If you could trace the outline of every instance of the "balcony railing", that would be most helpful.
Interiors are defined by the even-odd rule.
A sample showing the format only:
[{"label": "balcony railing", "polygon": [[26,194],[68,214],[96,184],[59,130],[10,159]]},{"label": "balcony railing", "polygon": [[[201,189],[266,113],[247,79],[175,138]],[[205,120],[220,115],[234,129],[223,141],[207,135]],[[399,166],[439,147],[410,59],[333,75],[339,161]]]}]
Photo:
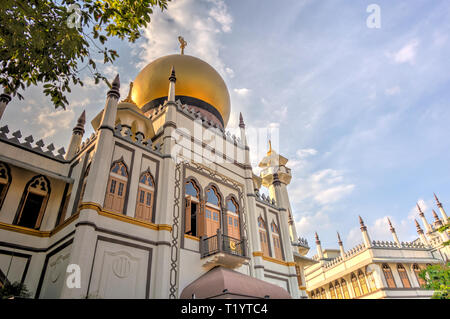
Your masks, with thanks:
[{"label": "balcony railing", "polygon": [[237,256],[246,257],[245,246],[245,239],[236,239],[221,233],[220,229],[218,229],[217,234],[210,237],[202,237],[200,240],[200,250],[201,258],[205,258],[219,253],[225,253]]}]

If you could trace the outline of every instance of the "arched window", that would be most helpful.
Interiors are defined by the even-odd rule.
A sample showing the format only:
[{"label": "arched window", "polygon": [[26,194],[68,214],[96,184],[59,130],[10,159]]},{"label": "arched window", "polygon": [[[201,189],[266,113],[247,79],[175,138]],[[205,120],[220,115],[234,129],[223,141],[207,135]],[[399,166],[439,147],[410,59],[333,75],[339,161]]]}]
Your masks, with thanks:
[{"label": "arched window", "polygon": [[0,163],[0,210],[6,197],[7,192],[9,187],[11,183],[11,176],[9,167],[5,164],[4,163]]},{"label": "arched window", "polygon": [[261,216],[258,218],[258,222],[261,247],[265,256],[270,256],[269,250],[269,246],[268,241],[266,224],[262,217]]},{"label": "arched window", "polygon": [[145,171],[140,177],[139,183],[135,216],[138,220],[139,219],[151,222],[153,219],[153,210],[154,196],[155,186],[153,177],[149,171]]},{"label": "arched window", "polygon": [[107,188],[106,192],[104,208],[113,212],[119,213],[123,213],[125,195],[127,187],[128,177],[128,171],[126,165],[121,161],[114,163],[111,169]]},{"label": "arched window", "polygon": [[39,229],[41,224],[42,220],[47,204],[50,192],[50,181],[44,176],[40,175],[33,178],[27,185],[24,191],[19,209],[19,213],[15,224],[29,228]]},{"label": "arched window", "polygon": [[329,288],[331,299],[336,299],[336,296],[334,288],[332,283],[330,283]]},{"label": "arched window", "polygon": [[335,283],[335,287],[337,298],[338,299],[343,299],[342,291],[341,290],[341,286],[338,280],[336,280]]},{"label": "arched window", "polygon": [[414,272],[418,282],[421,288],[422,287],[426,285],[426,284],[425,280],[419,276],[421,270],[418,264],[414,264],[413,267],[413,272]]},{"label": "arched window", "polygon": [[278,226],[276,225],[274,221],[273,220],[271,224],[272,238],[274,247],[275,257],[276,258],[281,260],[282,258],[283,260],[282,254],[280,238],[280,234]]},{"label": "arched window", "polygon": [[359,281],[361,288],[363,296],[364,295],[368,293],[370,293],[369,292],[366,280],[364,273],[360,270],[359,269],[358,274]]},{"label": "arched window", "polygon": [[358,282],[357,278],[353,272],[351,275],[351,280],[354,293],[356,297],[360,297],[361,295],[361,291]]},{"label": "arched window", "polygon": [[324,288],[321,288],[321,299],[327,299],[326,294],[326,292]]},{"label": "arched window", "polygon": [[218,229],[220,229],[221,211],[221,199],[216,188],[214,186],[210,186],[206,192],[206,196],[205,219],[205,228],[206,236],[208,237],[212,236],[216,234]]},{"label": "arched window", "polygon": [[350,299],[350,297],[348,289],[347,282],[343,279],[342,278],[341,283],[344,299]]},{"label": "arched window", "polygon": [[233,197],[227,201],[227,224],[228,236],[229,236],[236,239],[240,239],[240,232],[239,211],[239,206],[236,201]]},{"label": "arched window", "polygon": [[200,219],[201,212],[200,205],[200,189],[196,182],[192,180],[188,180],[185,185],[185,234],[197,237],[204,236],[204,218]]},{"label": "arched window", "polygon": [[406,270],[402,264],[397,264],[397,270],[399,274],[403,287],[404,288],[411,288],[411,286]]},{"label": "arched window", "polygon": [[392,272],[390,268],[387,264],[383,264],[382,267],[383,272],[388,286],[390,288],[396,288],[395,280],[394,280]]}]

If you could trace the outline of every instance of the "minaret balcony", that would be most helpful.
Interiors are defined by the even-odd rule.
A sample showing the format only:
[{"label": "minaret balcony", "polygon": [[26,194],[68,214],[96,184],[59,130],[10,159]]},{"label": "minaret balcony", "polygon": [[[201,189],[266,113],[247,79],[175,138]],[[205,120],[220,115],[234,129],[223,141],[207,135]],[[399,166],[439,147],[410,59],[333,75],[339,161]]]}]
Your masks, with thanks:
[{"label": "minaret balcony", "polygon": [[223,267],[234,269],[239,267],[246,263],[249,259],[246,254],[246,239],[236,239],[221,233],[219,229],[216,235],[209,237],[201,237],[200,242],[200,257],[203,262],[203,267],[210,269],[216,266],[225,266]]}]

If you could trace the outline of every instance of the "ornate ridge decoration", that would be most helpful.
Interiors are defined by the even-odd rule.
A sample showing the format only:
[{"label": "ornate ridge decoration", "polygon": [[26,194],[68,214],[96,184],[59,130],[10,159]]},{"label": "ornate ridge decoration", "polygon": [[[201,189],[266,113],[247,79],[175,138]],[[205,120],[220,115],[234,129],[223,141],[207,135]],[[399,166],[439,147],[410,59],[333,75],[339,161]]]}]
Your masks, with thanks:
[{"label": "ornate ridge decoration", "polygon": [[29,137],[24,138],[24,142],[21,142],[22,134],[20,130],[15,131],[12,135],[12,137],[8,137],[7,135],[10,131],[7,125],[0,128],[0,139],[6,142],[15,144],[22,147],[38,153],[44,156],[52,159],[56,159],[61,161],[65,161],[64,156],[65,153],[64,146],[57,150],[58,155],[53,154],[55,147],[52,143],[47,146],[46,151],[44,149],[45,144],[42,139],[41,139],[34,143],[34,148],[32,144],[34,141],[33,135],[27,136]]},{"label": "ornate ridge decoration", "polygon": [[181,171],[182,163],[177,163],[175,169],[175,182],[174,195],[173,218],[171,249],[170,280],[169,299],[177,299],[178,283],[178,269],[177,264],[179,253],[179,242],[180,230],[179,224],[181,207],[180,209],[181,183]]}]

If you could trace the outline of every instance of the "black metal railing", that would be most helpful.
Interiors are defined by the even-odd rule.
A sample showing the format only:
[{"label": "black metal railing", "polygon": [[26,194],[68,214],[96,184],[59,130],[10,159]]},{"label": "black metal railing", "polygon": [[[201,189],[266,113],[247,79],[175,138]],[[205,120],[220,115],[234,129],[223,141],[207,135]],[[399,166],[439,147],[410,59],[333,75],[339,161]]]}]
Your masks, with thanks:
[{"label": "black metal railing", "polygon": [[233,255],[245,257],[245,239],[236,239],[221,233],[220,229],[218,229],[217,234],[210,237],[201,237],[200,242],[200,253],[202,258],[216,254],[220,252],[224,252]]}]

